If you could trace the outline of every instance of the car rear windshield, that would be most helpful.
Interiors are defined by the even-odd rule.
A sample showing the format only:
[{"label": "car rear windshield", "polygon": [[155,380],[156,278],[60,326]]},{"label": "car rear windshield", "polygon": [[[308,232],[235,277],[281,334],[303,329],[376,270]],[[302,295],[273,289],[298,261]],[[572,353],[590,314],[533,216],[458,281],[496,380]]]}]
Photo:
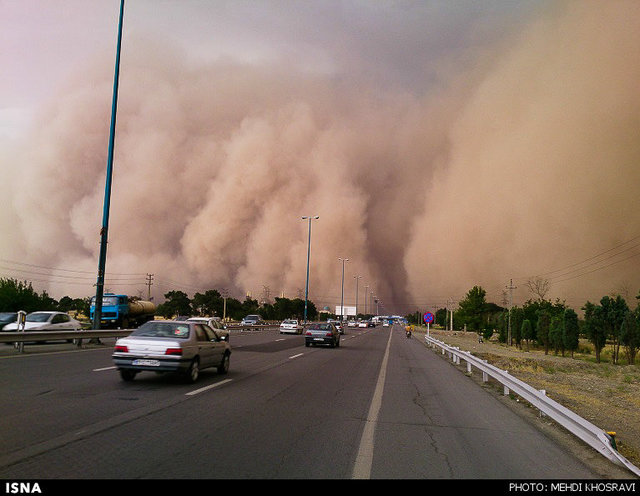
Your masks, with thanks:
[{"label": "car rear windshield", "polygon": [[163,322],[147,322],[131,333],[132,336],[160,337],[181,338],[188,338],[189,334],[189,325],[183,323]]},{"label": "car rear windshield", "polygon": [[331,324],[314,324],[310,326],[311,331],[312,330],[331,330],[332,328]]}]

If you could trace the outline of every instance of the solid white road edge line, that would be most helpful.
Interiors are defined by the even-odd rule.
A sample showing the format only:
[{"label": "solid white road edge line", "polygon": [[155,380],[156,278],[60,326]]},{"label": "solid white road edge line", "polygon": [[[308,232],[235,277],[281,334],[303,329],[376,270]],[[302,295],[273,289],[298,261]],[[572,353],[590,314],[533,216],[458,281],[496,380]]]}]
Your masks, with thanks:
[{"label": "solid white road edge line", "polygon": [[353,471],[352,478],[357,479],[370,479],[371,471],[373,457],[375,428],[377,423],[378,416],[381,406],[385,380],[386,376],[386,371],[390,347],[392,332],[390,332],[385,354],[382,362],[375,390],[367,417]]}]

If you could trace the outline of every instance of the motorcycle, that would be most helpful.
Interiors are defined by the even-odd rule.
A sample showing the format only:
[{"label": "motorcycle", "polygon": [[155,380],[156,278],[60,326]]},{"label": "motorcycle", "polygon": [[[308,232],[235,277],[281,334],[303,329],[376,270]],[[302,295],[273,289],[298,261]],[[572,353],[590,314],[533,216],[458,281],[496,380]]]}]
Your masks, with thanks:
[{"label": "motorcycle", "polygon": [[411,338],[412,336],[412,332],[409,330],[406,331],[406,336],[407,338]]}]

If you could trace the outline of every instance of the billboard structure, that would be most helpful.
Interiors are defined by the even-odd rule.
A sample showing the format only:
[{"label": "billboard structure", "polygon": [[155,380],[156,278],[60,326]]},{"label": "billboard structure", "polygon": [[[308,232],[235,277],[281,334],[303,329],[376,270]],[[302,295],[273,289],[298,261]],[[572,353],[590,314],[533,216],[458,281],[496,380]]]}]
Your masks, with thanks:
[{"label": "billboard structure", "polygon": [[336,305],[335,310],[335,315],[338,316],[355,316],[356,314],[356,307],[354,306],[344,306],[344,312],[341,312],[341,307],[340,305]]}]

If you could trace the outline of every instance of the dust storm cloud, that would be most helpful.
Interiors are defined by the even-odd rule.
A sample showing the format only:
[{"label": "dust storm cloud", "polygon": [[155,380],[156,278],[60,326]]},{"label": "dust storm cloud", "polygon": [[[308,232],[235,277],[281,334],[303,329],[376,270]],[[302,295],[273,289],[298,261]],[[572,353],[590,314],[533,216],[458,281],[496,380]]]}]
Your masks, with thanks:
[{"label": "dust storm cloud", "polygon": [[[511,277],[517,281],[582,259],[638,235],[640,131],[640,6],[635,2],[561,2],[503,39],[457,51],[455,57],[434,60],[431,80],[409,86],[376,84],[366,77],[341,77],[339,71],[296,70],[280,60],[255,65],[224,58],[195,65],[184,50],[169,42],[131,36],[123,49],[107,267],[112,274],[154,273],[156,297],[173,288],[192,292],[221,287],[240,299],[248,291],[256,298],[268,287],[271,295],[297,296],[305,286],[308,224],[300,216],[320,215],[312,225],[310,298],[320,306],[340,304],[341,258],[349,258],[345,273],[346,304],[353,304],[354,274],[360,275],[360,299],[367,284],[390,312],[407,312],[459,298],[474,284],[484,285],[493,301]],[[0,245],[7,259],[90,272],[96,269],[103,200],[113,55],[105,51],[83,66],[40,114],[26,144],[2,156],[16,166],[6,173],[22,189],[12,191],[0,220],[10,234]],[[636,292],[638,270],[552,284],[553,297],[598,297],[627,278]],[[91,295],[92,289],[50,284],[50,293]],[[114,280],[109,289],[132,292]]]}]

